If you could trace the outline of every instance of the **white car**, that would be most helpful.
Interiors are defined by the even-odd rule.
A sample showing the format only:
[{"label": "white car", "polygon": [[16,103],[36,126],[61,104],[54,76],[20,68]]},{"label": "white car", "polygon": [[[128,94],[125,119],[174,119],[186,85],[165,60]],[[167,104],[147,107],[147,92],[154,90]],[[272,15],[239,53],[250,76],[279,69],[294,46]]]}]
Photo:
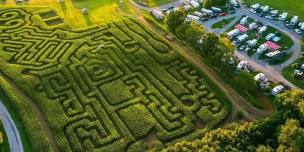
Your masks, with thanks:
[{"label": "white car", "polygon": [[295,29],[295,32],[300,35],[301,33],[302,35],[302,31],[299,29]]}]

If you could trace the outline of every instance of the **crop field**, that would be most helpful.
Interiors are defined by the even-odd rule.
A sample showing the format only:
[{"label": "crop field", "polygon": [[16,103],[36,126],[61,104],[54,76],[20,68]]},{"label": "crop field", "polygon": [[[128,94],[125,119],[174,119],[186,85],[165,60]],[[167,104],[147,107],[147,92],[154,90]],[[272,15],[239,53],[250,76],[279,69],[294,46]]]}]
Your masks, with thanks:
[{"label": "crop field", "polygon": [[54,20],[54,14],[47,11],[23,8],[0,9],[0,62],[1,72],[11,78],[39,107],[48,123],[60,151],[120,151],[135,150],[139,151],[147,146],[146,138],[155,135],[155,142],[166,143],[185,137],[196,134],[198,121],[206,128],[215,127],[229,114],[229,104],[225,99],[219,98],[219,94],[212,91],[206,84],[203,74],[177,54],[172,46],[163,39],[133,19],[127,19],[98,26],[93,26],[76,30],[66,30],[60,26],[64,21]]},{"label": "crop field", "polygon": [[259,3],[263,5],[269,5],[269,6],[279,10],[282,12],[285,11],[289,13],[291,15],[296,15],[300,17],[300,19],[304,20],[304,4],[303,6],[304,0],[294,0],[290,1],[282,0],[243,0],[247,3],[245,4],[251,5],[255,3]]},{"label": "crop field", "polygon": [[[62,3],[60,3],[56,0],[29,0],[23,3],[16,4],[15,0],[7,0],[3,1],[0,0],[0,6],[11,6],[16,7],[20,6],[35,7],[40,7],[45,6],[54,9],[58,14],[60,16],[73,28],[80,28],[89,26],[95,24],[100,24],[107,23],[119,20],[127,16],[134,16],[134,12],[130,7],[129,0],[66,0]],[[81,11],[82,8],[87,8],[89,12],[89,16],[84,16]]]}]

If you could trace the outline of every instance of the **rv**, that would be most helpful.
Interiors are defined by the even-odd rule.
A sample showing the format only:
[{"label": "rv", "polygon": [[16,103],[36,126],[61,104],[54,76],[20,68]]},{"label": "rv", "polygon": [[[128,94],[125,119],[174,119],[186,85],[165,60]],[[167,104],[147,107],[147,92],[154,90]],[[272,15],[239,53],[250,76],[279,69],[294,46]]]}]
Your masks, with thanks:
[{"label": "rv", "polygon": [[255,29],[257,24],[255,23],[257,22],[252,22],[254,23],[249,24],[249,30],[254,30]]},{"label": "rv", "polygon": [[197,1],[193,0],[190,0],[189,3],[195,8],[201,7],[200,6],[200,5]]},{"label": "rv", "polygon": [[272,10],[271,12],[270,10],[270,14],[272,17],[276,17],[277,16],[279,11],[277,10]]},{"label": "rv", "polygon": [[268,48],[267,44],[264,44],[260,45],[260,46],[257,50],[258,55],[259,54],[263,54],[262,53],[268,50]]},{"label": "rv", "polygon": [[211,7],[211,10],[216,13],[221,13],[222,11],[222,9],[215,7]]},{"label": "rv", "polygon": [[247,16],[246,16],[242,18],[240,22],[241,26],[242,25],[246,24],[249,17]]},{"label": "rv", "polygon": [[273,37],[275,37],[275,34],[271,33],[269,34],[264,38],[268,41],[272,40]]},{"label": "rv", "polygon": [[275,52],[270,52],[266,54],[265,55],[270,58],[274,57],[275,56],[280,54],[282,52],[278,51],[273,51]]},{"label": "rv", "polygon": [[240,35],[237,37],[237,41],[240,43],[246,40],[246,38],[247,40],[249,36],[246,34],[242,34],[244,35]]},{"label": "rv", "polygon": [[186,18],[186,22],[190,22],[193,21],[198,23],[199,21],[200,23],[200,18],[197,16],[191,15],[187,15]]},{"label": "rv", "polygon": [[234,7],[238,7],[238,2],[235,0],[230,0],[230,5]]},{"label": "rv", "polygon": [[160,20],[164,19],[164,14],[160,11],[156,10],[152,10],[151,12],[152,16],[153,16],[157,19]]},{"label": "rv", "polygon": [[252,4],[251,8],[256,11],[257,10],[260,8],[260,4],[258,3],[257,3],[253,5]]},{"label": "rv", "polygon": [[285,12],[281,14],[280,13],[279,20],[284,21],[287,19],[288,15],[289,14]]},{"label": "rv", "polygon": [[274,87],[272,91],[272,95],[276,96],[277,95],[283,92],[284,92],[285,88],[284,86],[280,85],[275,87]]},{"label": "rv", "polygon": [[244,70],[248,70],[248,61],[242,60],[242,62],[241,60],[237,66],[237,70],[241,71]]},{"label": "rv", "polygon": [[201,12],[196,11],[193,13],[195,16],[202,17],[203,17],[203,14]]},{"label": "rv", "polygon": [[232,39],[234,37],[240,34],[240,30],[239,29],[235,29],[227,33],[228,38]]},{"label": "rv", "polygon": [[263,13],[267,13],[269,10],[270,9],[268,5],[266,6],[264,6],[262,10]]},{"label": "rv", "polygon": [[201,11],[204,15],[211,16],[214,14],[213,11],[208,9],[202,8]]},{"label": "rv", "polygon": [[299,21],[299,17],[297,16],[295,16],[291,19],[290,24],[290,25],[294,25],[293,26],[297,24]]},{"label": "rv", "polygon": [[267,29],[267,26],[264,26],[260,28],[258,32],[260,34],[264,33]]},{"label": "rv", "polygon": [[255,47],[257,44],[257,39],[253,39],[251,40],[250,40],[246,42],[248,47]]}]

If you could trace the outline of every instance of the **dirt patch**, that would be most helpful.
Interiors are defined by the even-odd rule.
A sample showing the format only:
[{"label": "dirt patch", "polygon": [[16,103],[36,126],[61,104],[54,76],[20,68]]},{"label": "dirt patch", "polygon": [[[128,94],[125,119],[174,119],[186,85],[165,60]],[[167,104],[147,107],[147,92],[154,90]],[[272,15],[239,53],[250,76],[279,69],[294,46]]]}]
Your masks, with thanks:
[{"label": "dirt patch", "polygon": [[149,132],[144,139],[144,140],[146,144],[146,148],[148,149],[152,149],[154,147],[155,143],[155,142],[157,139],[157,132],[154,130],[153,130]]}]

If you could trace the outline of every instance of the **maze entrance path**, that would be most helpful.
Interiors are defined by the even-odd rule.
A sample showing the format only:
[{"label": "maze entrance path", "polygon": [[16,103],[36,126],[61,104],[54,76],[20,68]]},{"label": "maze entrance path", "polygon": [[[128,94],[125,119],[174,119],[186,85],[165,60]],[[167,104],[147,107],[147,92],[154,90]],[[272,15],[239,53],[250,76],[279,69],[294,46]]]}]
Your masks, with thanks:
[{"label": "maze entrance path", "polygon": [[173,47],[160,37],[147,29],[135,20],[127,19],[109,24],[72,31],[61,29],[43,29],[36,20],[40,17],[25,9],[0,9],[0,57],[1,71],[13,79],[20,88],[36,102],[46,118],[49,124],[60,151],[119,151],[138,150],[145,147],[145,138],[152,132],[156,134],[156,138],[159,142],[167,143],[196,133],[197,122],[201,122],[208,127],[213,127],[226,117],[229,112],[225,102],[220,99],[205,84],[203,75],[175,52]]}]

